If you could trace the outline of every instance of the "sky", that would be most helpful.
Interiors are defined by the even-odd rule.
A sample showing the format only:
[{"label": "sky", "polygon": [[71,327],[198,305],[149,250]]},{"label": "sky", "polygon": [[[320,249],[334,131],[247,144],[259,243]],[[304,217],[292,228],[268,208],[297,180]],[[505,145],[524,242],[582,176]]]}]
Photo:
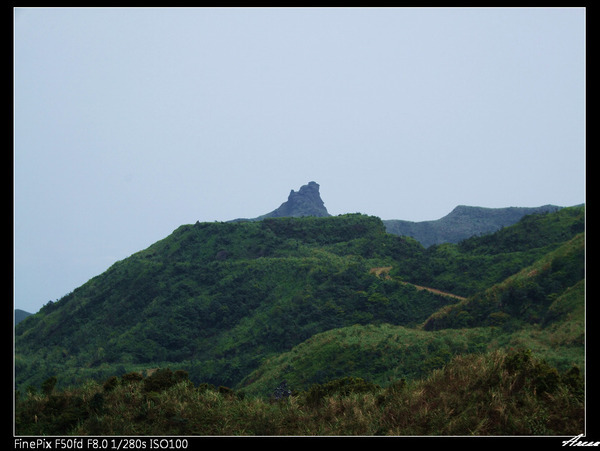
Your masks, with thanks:
[{"label": "sky", "polygon": [[440,219],[458,205],[492,207],[556,205],[571,206],[585,202],[585,8],[14,8],[14,166],[14,307],[34,313],[49,301],[55,301],[123,259],[165,237],[181,225],[259,216],[280,207],[291,191],[313,180],[320,184],[320,194],[330,215],[359,212],[385,218],[418,221]]}]

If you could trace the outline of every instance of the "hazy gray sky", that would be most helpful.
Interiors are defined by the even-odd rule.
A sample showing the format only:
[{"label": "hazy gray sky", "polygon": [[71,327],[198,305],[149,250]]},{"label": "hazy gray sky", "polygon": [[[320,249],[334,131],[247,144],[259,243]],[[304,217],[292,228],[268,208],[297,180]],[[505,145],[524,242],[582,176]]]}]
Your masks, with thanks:
[{"label": "hazy gray sky", "polygon": [[585,201],[585,8],[449,8],[252,9],[18,8],[14,10],[14,197],[15,307],[34,312],[49,300],[57,300],[119,260],[165,237],[181,224],[258,216],[277,208],[293,190],[314,179],[330,214],[361,212],[389,219],[420,221],[441,218],[459,204],[485,207],[574,205]]}]

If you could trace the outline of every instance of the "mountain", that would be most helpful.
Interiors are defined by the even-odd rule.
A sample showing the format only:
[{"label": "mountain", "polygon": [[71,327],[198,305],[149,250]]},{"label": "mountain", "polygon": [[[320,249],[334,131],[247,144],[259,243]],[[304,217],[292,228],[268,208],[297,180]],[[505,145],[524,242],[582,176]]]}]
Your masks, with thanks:
[{"label": "mountain", "polygon": [[[241,424],[237,433],[274,433],[266,424],[303,424],[287,433],[324,433],[319,424],[338,424],[338,419],[355,417],[358,422],[370,410],[375,424],[367,430],[381,433],[440,434],[502,433],[570,435],[583,424],[583,373],[585,366],[585,206],[526,216],[494,233],[426,248],[414,239],[388,233],[382,219],[359,214],[319,217],[267,217],[259,221],[183,224],[165,238],[121,261],[14,327],[15,427],[18,434],[140,434],[151,431],[151,435],[219,433],[210,425]],[[275,405],[268,398],[283,387],[301,395],[288,403]],[[357,390],[370,387],[377,391],[361,397],[328,397],[333,389],[349,394],[348,383]],[[316,425],[307,430],[298,415],[317,415]],[[279,414],[297,407],[297,412],[283,422]],[[420,425],[438,425],[421,428],[403,419],[417,418]],[[454,414],[465,411],[472,413],[458,422]],[[360,434],[360,429],[340,429],[345,434]],[[500,393],[507,403],[498,404]],[[264,404],[264,414],[255,411]]]},{"label": "mountain", "polygon": [[19,322],[23,320],[27,317],[31,315],[31,313],[25,311],[20,309],[15,309],[14,313],[14,317],[15,325],[19,323]]},{"label": "mountain", "polygon": [[447,242],[457,243],[464,239],[474,236],[492,233],[502,228],[516,223],[525,215],[545,213],[557,211],[561,207],[550,205],[529,208],[525,207],[487,208],[459,205],[452,212],[440,219],[430,221],[414,222],[403,220],[384,220],[387,232],[398,235],[409,236],[417,240],[426,247]]},{"label": "mountain", "polygon": [[[351,359],[343,365],[327,366],[331,359],[316,350],[306,355],[306,371],[295,376],[298,383],[319,383],[355,370],[387,384],[392,376],[412,377],[444,364],[452,353],[478,351],[501,341],[495,325],[501,320],[507,334],[548,324],[568,335],[569,327],[557,328],[551,304],[583,278],[581,252],[551,254],[584,231],[584,207],[573,207],[542,215],[530,215],[494,234],[426,249],[413,239],[388,234],[380,218],[357,214],[323,217],[272,217],[257,221],[230,223],[199,223],[178,227],[171,235],[119,262],[57,301],[50,303],[15,327],[15,371],[17,387],[38,386],[51,375],[64,385],[159,367],[188,371],[191,381],[240,388],[251,387],[253,371],[268,372],[267,362],[314,340],[322,333],[358,326],[361,337],[387,324],[416,337],[427,337],[403,359],[384,354],[378,364],[369,364],[372,350],[360,346],[346,333]],[[428,319],[485,291],[547,257],[552,271],[504,294],[502,305],[513,305],[508,311],[491,306],[474,315],[466,305],[441,326],[417,332]],[[583,348],[578,341],[564,338],[568,362],[582,362]],[[460,327],[462,318],[467,328],[483,327],[486,331],[467,342],[468,334],[440,331]],[[531,294],[541,304],[519,311],[520,299]],[[557,306],[564,309],[584,302],[580,291],[574,290],[575,297]],[[280,373],[292,381],[297,364],[292,361]],[[382,339],[375,350],[383,353],[387,345]],[[550,344],[536,343],[537,349],[550,349]],[[453,335],[447,340],[435,339],[443,333]],[[560,321],[571,321],[570,315],[561,315]],[[454,339],[463,340],[460,346],[451,345]],[[567,365],[564,356],[553,360]]]},{"label": "mountain", "polygon": [[330,216],[320,196],[319,190],[320,186],[317,182],[312,181],[305,185],[301,186],[298,192],[291,190],[287,201],[283,203],[276,209],[271,212],[253,219],[238,219],[233,221],[258,221],[266,218],[287,217],[303,217],[307,216],[322,217],[326,217]]}]

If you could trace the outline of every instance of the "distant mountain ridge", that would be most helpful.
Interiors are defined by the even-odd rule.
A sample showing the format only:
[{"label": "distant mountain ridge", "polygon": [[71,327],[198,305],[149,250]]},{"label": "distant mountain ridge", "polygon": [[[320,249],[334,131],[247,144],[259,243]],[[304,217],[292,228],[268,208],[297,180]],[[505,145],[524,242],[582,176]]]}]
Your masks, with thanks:
[{"label": "distant mountain ridge", "polygon": [[538,207],[520,207],[490,208],[459,205],[452,210],[449,214],[437,220],[417,222],[402,220],[383,220],[387,232],[397,235],[413,237],[425,247],[443,243],[457,243],[469,237],[496,232],[502,228],[515,224],[525,215],[555,212],[563,207],[552,205],[546,205]]},{"label": "distant mountain ridge", "polygon": [[15,309],[14,312],[14,322],[15,326],[17,324],[32,314],[30,313],[20,309]]},{"label": "distant mountain ridge", "polygon": [[[523,217],[527,215],[554,212],[563,207],[552,205],[546,205],[538,207],[517,207],[493,208],[459,205],[452,210],[448,215],[436,220],[416,222],[397,219],[382,220],[387,232],[396,235],[410,237],[420,242],[424,247],[444,243],[456,243],[473,236],[492,233],[516,223]],[[302,185],[298,191],[291,190],[287,201],[283,203],[276,209],[266,214],[251,219],[243,218],[236,219],[229,222],[252,221],[259,221],[267,218],[312,216],[317,217],[330,217],[319,192],[320,185],[314,181],[310,181],[307,185]]]}]

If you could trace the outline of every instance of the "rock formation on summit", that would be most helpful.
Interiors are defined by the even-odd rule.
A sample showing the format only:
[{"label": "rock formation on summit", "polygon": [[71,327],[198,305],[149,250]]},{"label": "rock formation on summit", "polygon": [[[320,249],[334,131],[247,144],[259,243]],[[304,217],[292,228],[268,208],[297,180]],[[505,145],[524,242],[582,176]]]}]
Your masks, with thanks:
[{"label": "rock formation on summit", "polygon": [[281,217],[301,217],[305,216],[324,217],[331,216],[325,207],[323,201],[320,196],[318,183],[311,181],[307,185],[303,185],[298,191],[291,190],[287,201],[283,203],[276,209],[264,215],[251,219],[238,219],[234,221],[258,221],[266,218]]},{"label": "rock formation on summit", "polygon": [[303,185],[298,192],[291,190],[287,201],[282,204],[279,208],[267,214],[260,217],[260,219],[271,217],[299,217],[306,216],[325,217],[330,216],[320,196],[319,189],[319,184],[311,180],[307,185]]}]

